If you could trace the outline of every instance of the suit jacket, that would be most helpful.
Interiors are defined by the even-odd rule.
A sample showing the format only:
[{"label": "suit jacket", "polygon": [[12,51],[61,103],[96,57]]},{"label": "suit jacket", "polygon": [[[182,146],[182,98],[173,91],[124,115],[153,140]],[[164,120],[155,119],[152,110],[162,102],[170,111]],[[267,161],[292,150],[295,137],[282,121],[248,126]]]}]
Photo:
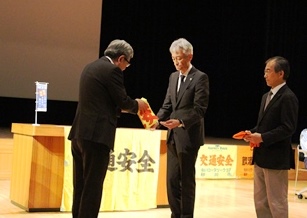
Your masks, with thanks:
[{"label": "suit jacket", "polygon": [[177,85],[179,74],[179,70],[171,74],[169,80],[169,84],[164,102],[157,115],[159,120],[178,119],[182,120],[184,124],[184,128],[175,128],[169,131],[168,132],[168,140],[172,133],[176,143],[180,143],[179,147],[194,146],[198,147],[204,144],[204,136],[205,132],[204,127],[204,118],[208,106],[209,96],[209,80],[207,75],[194,67],[192,67],[179,93],[177,95]]},{"label": "suit jacket", "polygon": [[76,113],[68,139],[83,139],[98,143],[102,143],[106,145],[112,150],[114,147],[115,132],[117,125],[117,119],[122,109],[132,113],[137,113],[138,109],[137,101],[130,98],[127,94],[124,86],[123,73],[117,66],[111,63],[105,56],[87,65],[84,69],[81,75],[79,87],[79,100]]},{"label": "suit jacket", "polygon": [[255,163],[262,168],[275,169],[287,169],[294,168],[294,156],[291,141],[292,136],[294,133],[296,128],[298,115],[298,99],[288,86],[284,85],[277,92],[269,103],[265,111],[263,110],[268,93],[264,94],[262,98],[257,124],[251,131],[261,133],[263,141],[259,147],[254,148],[253,153],[253,163]]}]

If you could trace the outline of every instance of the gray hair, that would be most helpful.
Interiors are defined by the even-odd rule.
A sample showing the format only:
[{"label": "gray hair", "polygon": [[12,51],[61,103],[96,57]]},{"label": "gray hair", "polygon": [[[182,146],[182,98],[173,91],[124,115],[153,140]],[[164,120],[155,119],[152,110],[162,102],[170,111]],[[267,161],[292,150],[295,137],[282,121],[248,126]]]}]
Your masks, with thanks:
[{"label": "gray hair", "polygon": [[132,46],[124,40],[116,39],[110,42],[110,43],[104,52],[104,55],[110,57],[111,59],[115,59],[122,55],[124,55],[129,61],[132,57],[133,59],[134,52]]},{"label": "gray hair", "polygon": [[279,56],[275,56],[270,58],[265,62],[267,64],[269,62],[274,61],[275,64],[274,69],[274,70],[276,73],[280,71],[284,71],[284,74],[283,79],[286,80],[287,80],[290,74],[290,66],[288,60],[283,57]]},{"label": "gray hair", "polygon": [[182,50],[184,54],[193,54],[193,47],[191,43],[184,38],[178,38],[180,39],[175,40],[171,45],[169,49],[170,52],[172,53],[177,51]]}]

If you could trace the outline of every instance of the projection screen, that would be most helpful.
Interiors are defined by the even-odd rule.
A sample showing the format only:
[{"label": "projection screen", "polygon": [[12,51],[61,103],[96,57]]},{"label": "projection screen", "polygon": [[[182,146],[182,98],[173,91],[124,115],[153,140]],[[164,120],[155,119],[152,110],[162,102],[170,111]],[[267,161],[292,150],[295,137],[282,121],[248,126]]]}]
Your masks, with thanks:
[{"label": "projection screen", "polygon": [[48,82],[48,99],[70,101],[77,101],[79,77],[84,66],[88,63],[98,58],[99,54],[102,0],[93,0],[89,1],[79,0],[21,0],[15,1],[0,1],[0,69],[1,73],[0,82],[0,97],[35,98],[35,81]]}]

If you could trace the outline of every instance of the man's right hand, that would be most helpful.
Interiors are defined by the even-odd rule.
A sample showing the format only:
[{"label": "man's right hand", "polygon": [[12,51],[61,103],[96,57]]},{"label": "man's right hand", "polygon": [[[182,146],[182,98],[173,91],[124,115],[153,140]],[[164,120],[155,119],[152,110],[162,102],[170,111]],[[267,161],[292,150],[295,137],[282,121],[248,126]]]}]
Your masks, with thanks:
[{"label": "man's right hand", "polygon": [[141,114],[145,112],[148,107],[148,106],[143,100],[139,99],[135,99],[138,103],[138,109]]}]

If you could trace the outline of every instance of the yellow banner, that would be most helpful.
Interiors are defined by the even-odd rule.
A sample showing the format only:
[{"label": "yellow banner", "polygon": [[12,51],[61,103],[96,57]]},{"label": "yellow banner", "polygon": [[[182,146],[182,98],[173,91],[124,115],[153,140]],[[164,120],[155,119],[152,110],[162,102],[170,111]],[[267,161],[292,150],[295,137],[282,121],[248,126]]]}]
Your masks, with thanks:
[{"label": "yellow banner", "polygon": [[[141,129],[136,129],[118,128],[116,131],[115,146],[114,151],[110,155],[110,161],[108,171],[103,186],[103,194],[100,211],[137,210],[141,210],[145,209],[156,208],[157,190],[159,164],[160,146],[160,142],[161,132]],[[65,128],[65,158],[64,181],[62,204],[61,211],[70,211],[72,203],[72,159],[70,147],[70,141],[66,139],[69,132],[70,127]]]},{"label": "yellow banner", "polygon": [[240,178],[244,178],[248,179],[253,178],[254,172],[254,167],[255,166],[251,165],[252,161],[252,155],[253,151],[251,147],[248,145],[244,146],[238,146],[237,157],[237,177]]},{"label": "yellow banner", "polygon": [[198,157],[196,163],[196,178],[206,178],[215,179],[236,178],[237,154],[237,146],[226,145],[208,144],[204,144],[200,149],[198,153]]},{"label": "yellow banner", "polygon": [[226,145],[210,144],[206,144],[200,147],[196,164],[196,178],[215,179],[224,179],[243,178],[248,179],[253,178],[253,165],[251,165],[252,159],[252,149],[247,145]]}]

